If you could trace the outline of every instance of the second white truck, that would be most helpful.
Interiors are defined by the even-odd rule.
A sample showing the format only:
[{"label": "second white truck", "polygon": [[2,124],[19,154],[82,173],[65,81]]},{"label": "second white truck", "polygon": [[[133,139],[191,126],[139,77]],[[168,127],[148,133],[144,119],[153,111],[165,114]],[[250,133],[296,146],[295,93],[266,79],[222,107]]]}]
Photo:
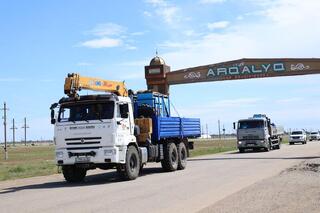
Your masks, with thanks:
[{"label": "second white truck", "polygon": [[252,117],[247,119],[241,119],[236,123],[238,124],[234,123],[234,129],[237,129],[237,145],[239,152],[243,153],[246,149],[250,149],[257,150],[263,149],[266,151],[273,149],[280,149],[281,146],[282,136],[284,132],[282,126],[277,126],[271,122],[270,118],[263,114],[256,114]]}]

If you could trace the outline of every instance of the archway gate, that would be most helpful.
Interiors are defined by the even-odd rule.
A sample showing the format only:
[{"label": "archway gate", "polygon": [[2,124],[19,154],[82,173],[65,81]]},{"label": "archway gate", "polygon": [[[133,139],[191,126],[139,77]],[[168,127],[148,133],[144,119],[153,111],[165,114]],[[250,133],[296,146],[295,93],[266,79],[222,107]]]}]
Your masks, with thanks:
[{"label": "archway gate", "polygon": [[168,94],[170,85],[204,82],[245,79],[260,78],[286,76],[290,76],[314,74],[320,74],[320,58],[287,58],[279,59],[281,58],[259,59],[242,59],[195,67],[172,71],[171,71],[169,66],[164,63],[164,60],[157,56],[152,59],[149,66],[145,66],[145,76],[147,83],[148,89],[157,92]]}]

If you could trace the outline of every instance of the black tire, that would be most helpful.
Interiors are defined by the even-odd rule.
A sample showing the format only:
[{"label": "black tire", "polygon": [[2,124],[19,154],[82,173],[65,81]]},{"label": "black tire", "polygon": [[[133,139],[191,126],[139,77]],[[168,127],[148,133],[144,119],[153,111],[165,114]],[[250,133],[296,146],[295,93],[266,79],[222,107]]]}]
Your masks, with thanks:
[{"label": "black tire", "polygon": [[271,146],[272,148],[270,141],[265,149],[264,147],[264,151],[267,152],[269,152],[271,150]]},{"label": "black tire", "polygon": [[243,148],[239,148],[239,153],[244,153],[245,151],[245,149]]},{"label": "black tire", "polygon": [[275,149],[280,149],[281,147],[281,141],[279,139],[279,144],[275,146]]},{"label": "black tire", "polygon": [[122,178],[126,180],[132,180],[136,179],[139,175],[141,163],[140,164],[140,159],[138,151],[135,146],[129,146],[127,150],[126,157],[126,163],[117,167],[117,171],[120,173]]},{"label": "black tire", "polygon": [[73,183],[75,182],[79,182],[83,181],[86,175],[86,169],[82,168],[79,168],[75,166],[63,166],[62,169],[63,175],[66,181],[69,182]]},{"label": "black tire", "polygon": [[293,145],[295,143],[290,142],[289,145]]},{"label": "black tire", "polygon": [[161,162],[162,167],[165,171],[170,172],[177,170],[178,166],[178,153],[177,148],[175,144],[175,143],[170,142],[165,146],[164,153],[164,158]]},{"label": "black tire", "polygon": [[185,144],[182,142],[181,141],[178,145],[177,149],[178,151],[178,170],[184,170],[186,168],[187,164],[187,150]]},{"label": "black tire", "polygon": [[139,172],[139,174],[142,174],[143,170],[143,168],[145,164],[141,164]]}]

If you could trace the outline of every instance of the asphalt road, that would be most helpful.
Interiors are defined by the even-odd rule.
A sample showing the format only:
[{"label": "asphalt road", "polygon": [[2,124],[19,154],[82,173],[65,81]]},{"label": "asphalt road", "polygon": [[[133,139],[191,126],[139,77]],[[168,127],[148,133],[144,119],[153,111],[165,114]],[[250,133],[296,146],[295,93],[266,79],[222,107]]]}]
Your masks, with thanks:
[{"label": "asphalt road", "polygon": [[114,171],[91,171],[83,184],[67,184],[60,174],[43,177],[39,177],[10,181],[0,182],[0,212],[122,212],[196,212],[201,210],[255,183],[276,175],[283,170],[306,160],[320,157],[320,142],[308,142],[307,145],[282,146],[281,150],[276,150],[268,152],[253,152],[241,154],[237,152],[232,152],[190,159],[186,170],[169,173],[163,173],[160,164],[149,164],[144,170],[143,174],[137,180],[124,182],[119,179]]}]

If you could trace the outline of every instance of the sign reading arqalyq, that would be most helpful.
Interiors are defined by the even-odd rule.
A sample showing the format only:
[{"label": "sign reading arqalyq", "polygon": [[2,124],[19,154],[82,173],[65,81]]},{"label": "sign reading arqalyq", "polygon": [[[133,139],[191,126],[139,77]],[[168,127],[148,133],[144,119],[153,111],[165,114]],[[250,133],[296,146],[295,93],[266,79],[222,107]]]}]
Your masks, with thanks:
[{"label": "sign reading arqalyq", "polygon": [[286,70],[284,63],[275,63],[273,64],[263,64],[259,66],[253,65],[233,66],[228,67],[210,68],[209,69],[207,73],[207,77],[213,77],[223,75],[235,75],[254,74],[258,74],[270,72],[282,72]]},{"label": "sign reading arqalyq", "polygon": [[166,80],[167,84],[171,85],[178,84],[211,81],[231,80],[242,79],[258,78],[282,76],[287,76],[311,74],[320,74],[320,59],[315,58],[305,59],[293,59],[244,59],[202,66],[178,70],[167,73]]}]

